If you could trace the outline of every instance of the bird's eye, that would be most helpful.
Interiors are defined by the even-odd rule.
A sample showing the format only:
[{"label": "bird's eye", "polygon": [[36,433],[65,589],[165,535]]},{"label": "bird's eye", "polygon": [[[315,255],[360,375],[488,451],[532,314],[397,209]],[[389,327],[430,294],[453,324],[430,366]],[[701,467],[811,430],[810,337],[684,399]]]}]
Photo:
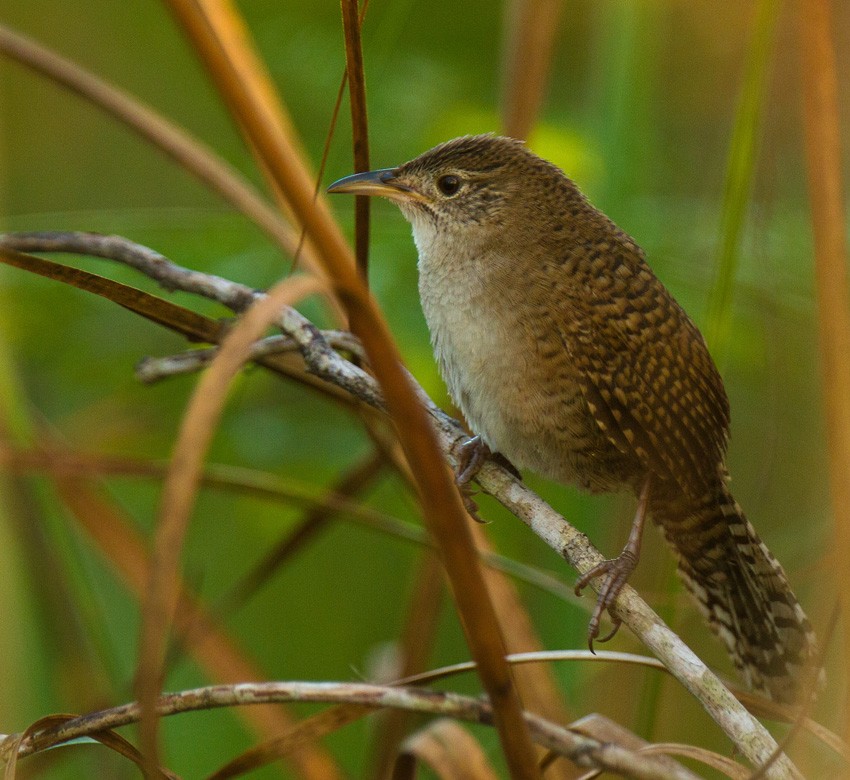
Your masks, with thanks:
[{"label": "bird's eye", "polygon": [[449,197],[454,195],[458,192],[461,183],[459,178],[454,175],[444,175],[439,178],[436,185],[442,194]]}]

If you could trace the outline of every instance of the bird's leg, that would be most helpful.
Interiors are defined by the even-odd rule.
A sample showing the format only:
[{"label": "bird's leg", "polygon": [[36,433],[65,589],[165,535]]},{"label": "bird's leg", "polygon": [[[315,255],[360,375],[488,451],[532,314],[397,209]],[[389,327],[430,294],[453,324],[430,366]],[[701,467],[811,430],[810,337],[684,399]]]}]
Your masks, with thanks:
[{"label": "bird's leg", "polygon": [[651,477],[647,476],[640,494],[638,505],[627,542],[620,555],[615,558],[603,561],[581,576],[575,585],[575,593],[580,596],[582,591],[591,580],[604,575],[605,579],[599,594],[588,628],[588,647],[593,653],[593,643],[599,634],[599,627],[602,614],[608,610],[613,623],[612,631],[599,641],[604,642],[612,638],[616,633],[621,623],[620,617],[610,611],[620,592],[638,563],[643,529],[648,507]]},{"label": "bird's leg", "polygon": [[477,506],[473,498],[475,494],[470,484],[477,474],[491,453],[489,446],[484,442],[480,435],[474,435],[458,446],[458,461],[455,476],[455,480],[465,507],[470,516],[477,522],[485,522],[477,515]]}]

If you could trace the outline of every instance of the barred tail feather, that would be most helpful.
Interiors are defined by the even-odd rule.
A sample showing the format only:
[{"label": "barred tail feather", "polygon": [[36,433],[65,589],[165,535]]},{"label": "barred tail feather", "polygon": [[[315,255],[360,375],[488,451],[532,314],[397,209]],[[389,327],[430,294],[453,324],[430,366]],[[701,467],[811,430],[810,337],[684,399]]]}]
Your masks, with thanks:
[{"label": "barred tail feather", "polygon": [[816,654],[816,640],[810,623],[792,590],[783,569],[762,541],[724,484],[718,491],[701,502],[699,511],[686,517],[674,517],[668,510],[658,519],[668,540],[679,552],[679,573],[711,627],[725,645],[734,663],[749,687],[779,702],[792,703],[797,700],[802,684],[811,679],[813,659]]}]

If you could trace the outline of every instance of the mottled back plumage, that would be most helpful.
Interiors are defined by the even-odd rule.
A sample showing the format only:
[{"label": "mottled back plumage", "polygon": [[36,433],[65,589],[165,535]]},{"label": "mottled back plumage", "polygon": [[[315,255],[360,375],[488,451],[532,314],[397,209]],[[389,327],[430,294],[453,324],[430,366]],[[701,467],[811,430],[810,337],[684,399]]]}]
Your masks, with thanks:
[{"label": "mottled back plumage", "polygon": [[777,700],[792,701],[802,672],[815,654],[815,636],[781,569],[729,493],[725,463],[730,417],[725,389],[700,332],[650,269],[638,244],[590,204],[568,177],[515,140],[486,135],[454,139],[383,175],[393,189],[388,193],[411,223],[419,254],[420,294],[439,366],[452,396],[477,434],[518,466],[597,492],[627,488],[638,494],[651,479],[649,512],[677,553],[682,578],[749,685]]}]

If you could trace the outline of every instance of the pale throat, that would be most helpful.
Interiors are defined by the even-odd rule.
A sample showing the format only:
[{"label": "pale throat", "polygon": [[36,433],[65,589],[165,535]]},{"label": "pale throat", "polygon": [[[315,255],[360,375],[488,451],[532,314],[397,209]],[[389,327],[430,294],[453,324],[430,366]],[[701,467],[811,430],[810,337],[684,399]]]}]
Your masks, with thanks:
[{"label": "pale throat", "polygon": [[518,352],[521,360],[527,353],[510,348],[517,336],[514,305],[508,303],[510,292],[504,281],[493,279],[501,264],[494,254],[494,242],[485,240],[486,230],[459,227],[443,229],[427,219],[410,220],[419,256],[419,293],[439,369],[451,396],[472,427],[494,451],[512,451],[510,424],[504,413],[517,403],[512,396],[517,374],[522,375],[522,367],[517,365]]}]

